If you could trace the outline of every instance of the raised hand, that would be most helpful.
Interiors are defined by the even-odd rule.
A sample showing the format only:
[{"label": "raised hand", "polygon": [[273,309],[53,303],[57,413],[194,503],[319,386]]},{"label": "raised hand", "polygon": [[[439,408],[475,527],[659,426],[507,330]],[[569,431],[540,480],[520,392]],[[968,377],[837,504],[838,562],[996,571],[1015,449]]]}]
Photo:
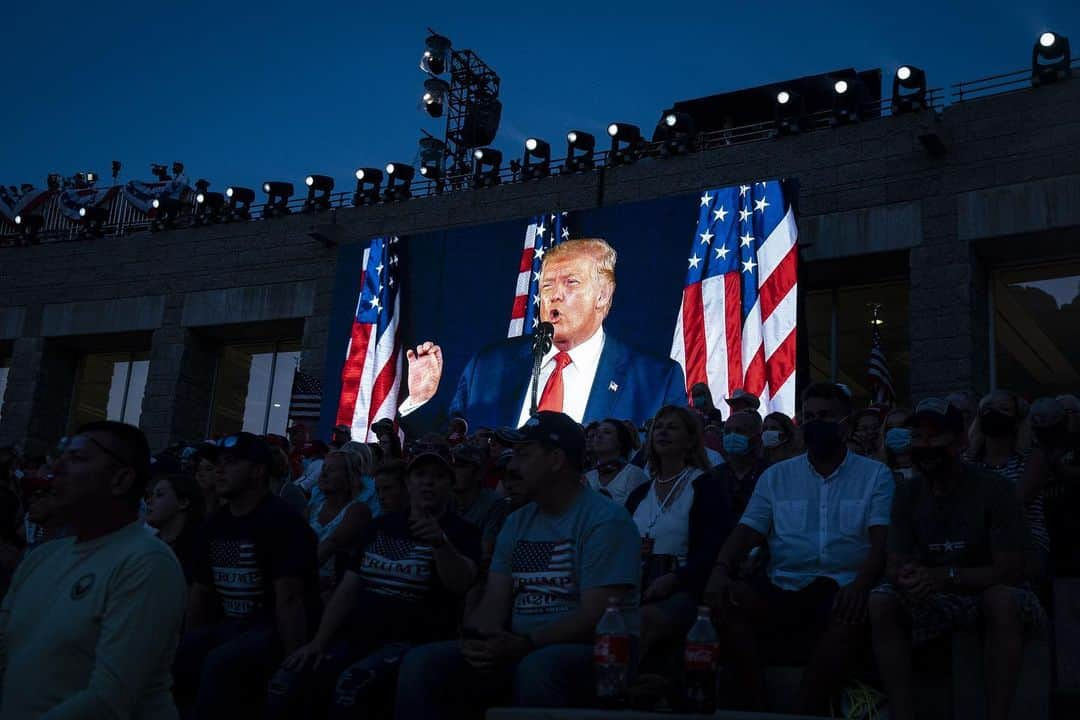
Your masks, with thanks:
[{"label": "raised hand", "polygon": [[443,360],[441,348],[428,340],[414,349],[408,349],[406,354],[408,363],[408,384],[409,398],[414,404],[419,405],[428,401],[436,394],[441,378],[443,367]]}]

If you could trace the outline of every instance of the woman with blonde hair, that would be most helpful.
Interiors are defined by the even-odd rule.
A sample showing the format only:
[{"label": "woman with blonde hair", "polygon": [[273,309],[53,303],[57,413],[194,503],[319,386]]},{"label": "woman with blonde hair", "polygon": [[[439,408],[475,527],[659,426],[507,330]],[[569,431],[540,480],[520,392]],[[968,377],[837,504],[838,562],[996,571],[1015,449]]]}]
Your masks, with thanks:
[{"label": "woman with blonde hair", "polygon": [[336,579],[335,555],[340,551],[351,549],[378,511],[369,504],[377,504],[370,475],[373,469],[372,451],[364,443],[349,442],[327,454],[308,508],[308,521],[318,539],[317,557],[320,569],[320,582],[324,590],[332,589]]}]

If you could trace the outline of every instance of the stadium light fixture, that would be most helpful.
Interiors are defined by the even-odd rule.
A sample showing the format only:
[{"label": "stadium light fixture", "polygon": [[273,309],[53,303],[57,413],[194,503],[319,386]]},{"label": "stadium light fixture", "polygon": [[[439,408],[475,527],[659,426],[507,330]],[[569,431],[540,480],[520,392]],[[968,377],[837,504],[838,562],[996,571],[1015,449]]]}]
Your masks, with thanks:
[{"label": "stadium light fixture", "polygon": [[608,134],[611,138],[611,148],[608,158],[608,164],[613,166],[634,163],[638,159],[643,141],[639,127],[625,123],[610,123],[607,129]]},{"label": "stadium light fixture", "polygon": [[380,189],[383,175],[381,170],[374,168],[360,168],[355,171],[357,183],[353,199],[353,205],[357,207],[368,204],[377,204],[380,198]]},{"label": "stadium light fixture", "polygon": [[81,228],[80,235],[92,237],[102,237],[102,229],[107,219],[108,213],[106,208],[98,206],[84,206],[79,208],[80,224]]},{"label": "stadium light fixture", "polygon": [[474,161],[474,172],[473,183],[475,188],[480,188],[497,185],[501,182],[500,172],[503,156],[501,151],[489,147],[477,148],[473,153]]},{"label": "stadium light fixture", "polygon": [[[549,143],[539,138],[527,138],[524,144],[524,152],[521,165],[521,176],[523,180],[545,177],[550,174],[551,147]],[[535,158],[538,162],[534,163]]]},{"label": "stadium light fixture", "polygon": [[854,75],[835,78],[832,84],[832,114],[830,122],[833,126],[858,122],[863,118],[865,99],[864,87],[858,76]]},{"label": "stadium light fixture", "polygon": [[564,172],[573,173],[594,169],[595,136],[586,132],[573,130],[567,133],[567,156],[564,167]]},{"label": "stadium light fixture", "polygon": [[250,220],[250,208],[255,198],[255,193],[252,189],[242,187],[235,186],[227,188],[225,193],[228,203],[228,207],[222,218],[226,221],[231,221],[235,219]]},{"label": "stadium light fixture", "polygon": [[1037,86],[1069,78],[1072,76],[1070,43],[1067,38],[1050,31],[1041,34],[1033,47],[1032,56],[1032,85]]},{"label": "stadium light fixture", "polygon": [[14,221],[24,244],[36,244],[39,240],[39,234],[44,224],[44,217],[39,214],[24,215],[15,215]]},{"label": "stadium light fixture", "polygon": [[334,186],[334,179],[328,176],[311,174],[304,179],[309,191],[304,204],[304,210],[308,212],[314,212],[318,210],[328,210],[331,205],[331,196]]},{"label": "stadium light fixture", "polygon": [[447,63],[451,56],[451,39],[431,31],[425,42],[425,49],[420,61],[420,69],[433,75],[441,75],[446,71]]},{"label": "stadium light fixture", "polygon": [[163,196],[159,196],[152,201],[151,205],[154,211],[154,216],[151,222],[150,229],[154,232],[174,227],[180,216],[183,208],[183,204],[179,199]]},{"label": "stadium light fixture", "polygon": [[908,65],[900,65],[894,74],[893,83],[891,113],[895,115],[918,111],[927,107],[927,79],[924,71],[916,67]]},{"label": "stadium light fixture", "polygon": [[694,119],[687,113],[668,110],[663,113],[654,133],[653,140],[661,143],[659,150],[662,156],[680,155],[691,151],[696,147],[697,136]]},{"label": "stadium light fixture", "polygon": [[798,134],[809,129],[810,127],[805,110],[805,100],[801,94],[789,89],[781,89],[776,93],[774,105],[774,127],[775,137]]},{"label": "stadium light fixture", "polygon": [[264,206],[263,213],[264,218],[290,214],[291,210],[287,205],[294,192],[294,187],[292,183],[275,181],[265,181],[262,187],[263,191],[267,196],[267,201]]},{"label": "stadium light fixture", "polygon": [[193,225],[204,225],[220,222],[225,211],[226,201],[224,194],[209,191],[210,183],[204,179],[196,181],[196,191],[195,200],[196,204]]},{"label": "stadium light fixture", "polygon": [[433,118],[437,118],[442,117],[446,100],[450,93],[450,84],[443,80],[438,78],[428,78],[424,83],[424,93],[422,97],[422,102],[426,113]]},{"label": "stadium light fixture", "polygon": [[405,200],[411,198],[411,183],[415,174],[415,168],[408,164],[392,162],[387,164],[385,168],[386,176],[386,187],[383,194],[385,200],[390,201]]}]

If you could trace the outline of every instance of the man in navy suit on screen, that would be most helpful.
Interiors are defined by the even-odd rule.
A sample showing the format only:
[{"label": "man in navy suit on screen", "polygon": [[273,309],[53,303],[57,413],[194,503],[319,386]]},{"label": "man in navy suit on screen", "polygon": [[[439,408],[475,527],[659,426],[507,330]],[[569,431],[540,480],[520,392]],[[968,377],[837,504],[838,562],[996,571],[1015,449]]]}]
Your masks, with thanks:
[{"label": "man in navy suit on screen", "polygon": [[[675,361],[640,354],[605,332],[602,325],[611,307],[615,288],[616,252],[602,239],[567,240],[546,252],[541,272],[539,320],[554,325],[553,346],[543,357],[539,381],[538,409],[562,412],[583,424],[609,417],[632,420],[640,425],[665,404],[685,405],[687,400],[683,371]],[[472,427],[521,427],[529,417],[531,394],[532,338],[527,336],[503,341],[480,351],[465,367],[450,406],[450,416],[464,417]],[[407,351],[409,396],[399,409],[403,417],[429,401],[438,389],[444,366],[440,347],[430,341]]]}]

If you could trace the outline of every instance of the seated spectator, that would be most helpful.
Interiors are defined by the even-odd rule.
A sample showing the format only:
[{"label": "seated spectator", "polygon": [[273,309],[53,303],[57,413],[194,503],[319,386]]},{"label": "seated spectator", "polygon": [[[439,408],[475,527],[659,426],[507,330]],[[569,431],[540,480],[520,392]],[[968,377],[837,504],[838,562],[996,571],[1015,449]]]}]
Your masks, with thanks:
[{"label": "seated spectator", "polygon": [[312,493],[317,485],[325,458],[330,449],[324,441],[317,440],[307,442],[302,450],[302,459],[303,471],[301,476],[296,481],[297,485],[308,495]]},{"label": "seated spectator", "polygon": [[340,424],[335,426],[331,432],[331,437],[329,445],[329,450],[337,450],[352,440],[351,429],[348,425]]},{"label": "seated spectator", "polygon": [[184,613],[184,577],[174,555],[140,526],[137,512],[150,472],[150,451],[144,434],[133,426],[104,420],[82,426],[52,467],[52,496],[54,512],[72,531],[72,536],[43,545],[20,564],[0,610],[0,642],[3,671],[0,718],[175,718],[169,673]]},{"label": "seated spectator", "polygon": [[734,518],[739,518],[745,509],[760,476],[768,466],[762,458],[762,446],[761,441],[763,422],[757,411],[740,411],[729,416],[724,428],[723,443],[726,463],[714,469],[711,473],[728,498]]},{"label": "seated spectator", "polygon": [[886,417],[882,429],[882,443],[880,457],[893,472],[895,476],[909,479],[913,474],[910,453],[911,430],[907,425],[910,418],[910,412],[903,409],[893,409]]},{"label": "seated spectator", "polygon": [[738,388],[725,401],[729,407],[729,413],[734,413],[743,410],[751,410],[756,412],[760,406],[760,401],[758,397],[742,388]]},{"label": "seated spectator", "polygon": [[384,459],[403,459],[403,454],[400,439],[393,421],[387,418],[375,422],[371,428],[371,432],[375,434],[378,444],[382,450]]},{"label": "seated spectator", "polygon": [[1030,492],[1026,498],[1023,482],[1030,453],[1030,429],[1026,421],[1026,403],[1022,404],[1018,396],[1006,390],[997,390],[983,397],[978,406],[978,413],[971,428],[965,459],[977,467],[1005,477],[1023,502],[1032,543],[1025,562],[1026,578],[1041,582],[1049,563],[1050,541],[1046,527],[1044,499],[1041,491]]},{"label": "seated spectator", "polygon": [[270,492],[280,498],[300,515],[305,516],[307,511],[308,499],[303,490],[295,483],[291,481],[290,461],[287,452],[281,447],[274,446],[270,447],[271,455],[271,464],[269,486]]},{"label": "seated spectator", "polygon": [[507,431],[504,437],[516,446],[508,471],[516,474],[519,490],[533,501],[510,515],[500,532],[483,601],[467,619],[463,641],[432,644],[413,649],[404,659],[398,680],[396,718],[460,718],[467,708],[511,701],[521,707],[581,707],[594,698],[593,649],[594,630],[611,597],[621,598],[629,631],[638,634],[639,551],[635,526],[626,512],[580,483],[585,441],[583,430],[565,414],[545,411],[537,414],[517,431]]},{"label": "seated spectator", "polygon": [[53,496],[53,482],[51,469],[43,464],[22,477],[22,495],[26,510],[21,528],[17,528],[17,532],[21,530],[25,545],[24,555],[28,554],[45,543],[69,535],[71,530],[65,526],[62,519],[55,511],[55,500]]},{"label": "seated spectator", "polygon": [[195,478],[203,493],[204,504],[207,514],[214,512],[222,505],[217,495],[216,488],[219,472],[218,468],[220,448],[213,443],[206,442],[198,445],[195,457]]},{"label": "seated spectator", "polygon": [[641,485],[648,481],[648,476],[642,469],[627,463],[628,459],[633,449],[633,437],[622,422],[610,418],[598,423],[594,436],[594,450],[596,454],[597,464],[595,468],[585,473],[585,480],[589,487],[623,506],[631,492]]},{"label": "seated spectator", "polygon": [[375,471],[374,482],[376,493],[380,508],[380,516],[395,513],[407,512],[409,505],[409,496],[406,484],[406,464],[403,460],[391,459],[380,464]]},{"label": "seated spectator", "polygon": [[[320,587],[325,594],[331,591],[336,583],[336,554],[352,548],[371,522],[373,514],[369,507],[357,497],[357,487],[367,469],[363,464],[371,455],[366,446],[360,445],[367,452],[366,456],[344,448],[332,451],[325,457],[317,488],[307,509],[307,520],[318,540],[317,556],[319,565]],[[346,447],[360,444],[349,442]]]},{"label": "seated spectator", "polygon": [[683,639],[696,618],[703,591],[713,562],[733,524],[730,502],[724,488],[708,471],[699,419],[686,407],[666,406],[655,415],[647,445],[649,481],[631,492],[626,505],[639,532],[643,567],[642,584],[644,591],[641,613],[641,658],[646,658],[659,643]]},{"label": "seated spectator", "polygon": [[882,411],[877,407],[870,407],[857,412],[852,419],[853,425],[853,431],[848,441],[848,446],[853,452],[869,457],[878,458],[881,438],[881,429],[883,424]]},{"label": "seated spectator", "polygon": [[370,710],[392,697],[398,660],[411,645],[453,638],[460,616],[463,597],[475,578],[480,551],[480,530],[451,511],[453,472],[446,446],[430,446],[415,455],[408,467],[407,480],[413,502],[410,510],[383,515],[371,523],[358,544],[360,548],[330,601],[325,614],[311,642],[295,651],[286,661],[271,686],[268,705],[271,717],[308,717],[330,706],[332,718],[354,718],[361,709]]},{"label": "seated spectator", "polygon": [[481,451],[471,446],[462,444],[452,449],[452,462],[455,479],[452,488],[452,509],[461,517],[478,528],[483,539],[494,538],[502,518],[506,510],[503,500],[496,491],[482,486],[482,482],[485,471],[485,459]]},{"label": "seated spectator", "polygon": [[180,644],[174,666],[175,692],[196,718],[234,718],[246,715],[250,709],[246,704],[251,696],[261,696],[271,672],[283,658],[307,642],[319,609],[317,540],[311,528],[279,498],[269,493],[268,481],[271,458],[266,442],[249,433],[240,433],[223,440],[221,455],[223,474],[216,491],[227,503],[210,517],[199,540],[194,577],[188,601],[187,631]]},{"label": "seated spectator", "polygon": [[961,412],[942,399],[932,398],[919,403],[912,419],[912,456],[919,474],[897,484],[889,531],[886,582],[873,590],[870,601],[874,644],[881,676],[888,694],[890,717],[905,720],[914,718],[911,683],[912,649],[959,629],[981,625],[985,632],[987,716],[994,720],[1007,719],[1019,674],[1025,634],[1045,623],[1045,615],[1035,595],[1023,586],[1023,554],[1028,542],[1021,506],[1009,480],[961,462],[964,431]]},{"label": "seated spectator", "polygon": [[[765,705],[762,669],[766,662],[807,662],[796,701],[801,714],[828,714],[830,703],[854,668],[865,643],[867,595],[881,575],[893,485],[892,475],[882,463],[850,452],[844,444],[850,432],[850,396],[836,384],[814,383],[804,391],[802,401],[803,426],[808,453],[772,466],[761,475],[744,514],[718,556],[706,593],[720,620],[721,647],[730,649],[723,663],[733,671],[733,686],[745,694],[740,703],[761,711]],[[732,580],[749,550],[766,541],[770,552],[765,577],[747,583]]]},{"label": "seated spectator", "polygon": [[711,391],[707,383],[695,383],[690,390],[691,407],[701,416],[705,425],[713,425],[722,428],[725,421],[720,410],[716,408]]},{"label": "seated spectator", "polygon": [[203,492],[192,476],[181,473],[172,473],[154,478],[146,519],[147,524],[157,531],[158,538],[171,548],[180,563],[188,583],[192,582],[195,556],[197,545],[196,540],[205,516]]},{"label": "seated spectator", "polygon": [[764,417],[761,436],[763,451],[763,458],[767,465],[772,465],[800,454],[804,452],[801,435],[798,429],[788,416],[780,412],[773,412]]}]

